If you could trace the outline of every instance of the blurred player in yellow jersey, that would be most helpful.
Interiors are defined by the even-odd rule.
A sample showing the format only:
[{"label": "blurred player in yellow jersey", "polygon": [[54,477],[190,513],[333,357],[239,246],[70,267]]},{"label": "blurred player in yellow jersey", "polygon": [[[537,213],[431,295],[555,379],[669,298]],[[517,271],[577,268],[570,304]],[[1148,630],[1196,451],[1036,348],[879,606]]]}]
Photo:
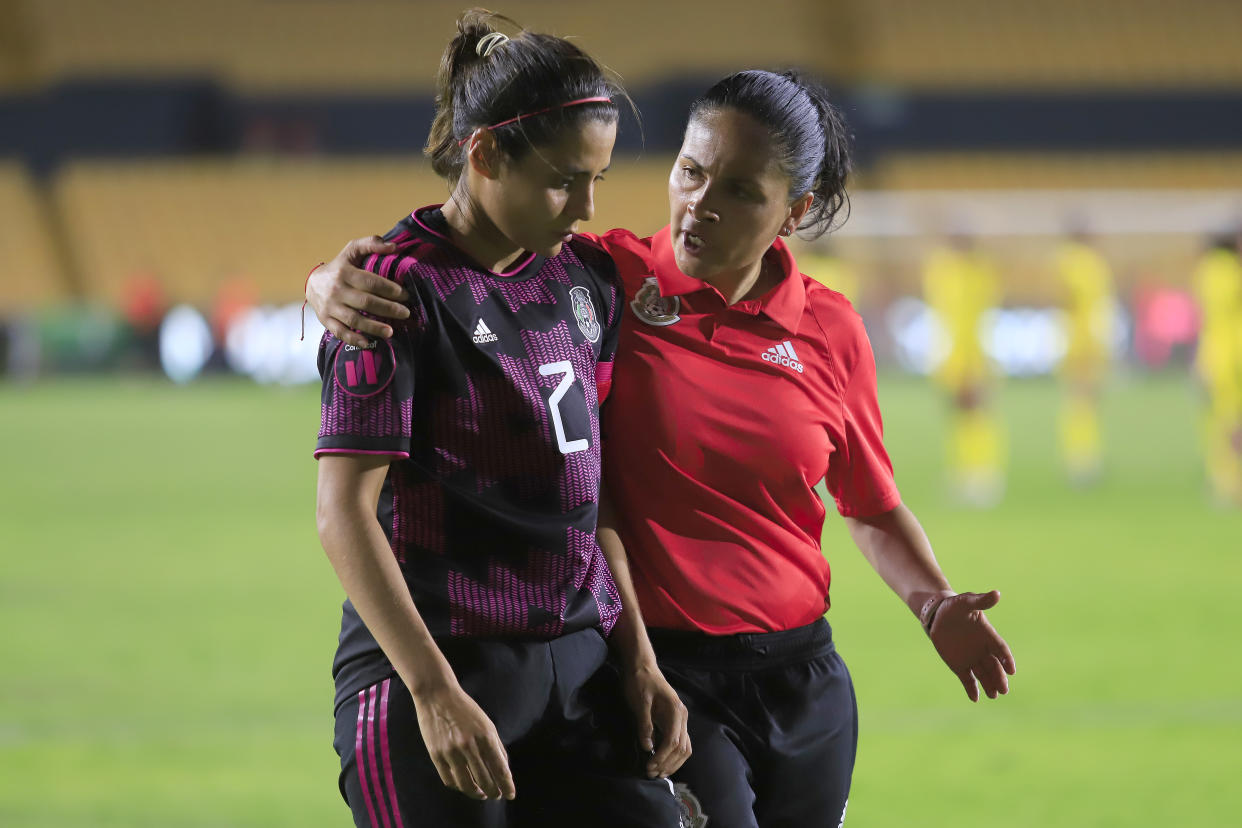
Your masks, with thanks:
[{"label": "blurred player in yellow jersey", "polygon": [[1225,503],[1242,505],[1242,263],[1239,259],[1242,235],[1241,230],[1235,238],[1221,240],[1203,255],[1194,271],[1193,286],[1201,313],[1201,328],[1195,367],[1207,393],[1208,405],[1203,424],[1206,471],[1215,497]]},{"label": "blurred player in yellow jersey", "polygon": [[855,306],[859,306],[859,278],[856,269],[839,255],[835,247],[822,242],[798,256],[799,267],[802,273],[845,296]]},{"label": "blurred player in yellow jersey", "polygon": [[1084,485],[1098,479],[1102,460],[1102,440],[1098,409],[1100,391],[1110,363],[1113,334],[1114,292],[1112,272],[1106,260],[1092,245],[1084,232],[1076,231],[1058,249],[1055,262],[1065,316],[1066,351],[1060,367],[1064,393],[1059,419],[1059,440],[1063,464],[1072,482]]},{"label": "blurred player in yellow jersey", "polygon": [[981,326],[984,315],[998,304],[1001,298],[1000,280],[993,260],[976,248],[973,237],[958,233],[949,238],[949,243],[932,251],[924,265],[924,290],[926,302],[938,317],[946,340],[947,354],[935,373],[935,379],[948,394],[953,404],[953,419],[947,449],[951,479],[962,501],[977,506],[993,505],[1003,495],[1005,458],[1007,453],[1005,432],[989,403],[995,376],[983,346]]}]

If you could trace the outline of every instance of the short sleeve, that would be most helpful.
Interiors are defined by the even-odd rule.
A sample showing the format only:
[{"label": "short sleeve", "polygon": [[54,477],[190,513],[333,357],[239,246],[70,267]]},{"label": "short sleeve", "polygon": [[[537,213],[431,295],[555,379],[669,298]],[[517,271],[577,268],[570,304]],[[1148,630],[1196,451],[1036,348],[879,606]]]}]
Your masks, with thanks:
[{"label": "short sleeve", "polygon": [[857,357],[846,380],[842,401],[843,445],[831,454],[826,483],[840,514],[847,517],[862,517],[884,513],[901,504],[901,497],[895,482],[891,462],[883,442],[883,425],[878,401],[875,362],[870,344],[859,320],[858,327]]},{"label": "short sleeve", "polygon": [[318,458],[325,454],[372,454],[408,458],[411,435],[414,377],[408,334],[396,333],[392,340],[378,340],[371,348],[361,349],[344,343],[327,333],[320,345],[318,361],[322,382],[320,427],[314,456]]},{"label": "short sleeve", "polygon": [[[314,456],[318,458],[326,454],[361,454],[386,455],[401,459],[408,458],[412,429],[413,400],[416,378],[414,344],[423,315],[415,298],[410,322],[395,326],[391,340],[377,340],[365,349],[344,343],[328,332],[321,340],[318,357],[318,367],[322,382],[320,427]],[[372,257],[367,268],[391,278],[395,268]]]}]

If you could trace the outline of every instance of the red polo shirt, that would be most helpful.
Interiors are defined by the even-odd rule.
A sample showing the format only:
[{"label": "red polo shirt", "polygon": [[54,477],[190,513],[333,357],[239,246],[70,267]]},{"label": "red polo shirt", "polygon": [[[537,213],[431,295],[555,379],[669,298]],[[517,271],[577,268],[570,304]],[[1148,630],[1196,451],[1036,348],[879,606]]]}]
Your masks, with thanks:
[{"label": "red polo shirt", "polygon": [[785,280],[763,297],[729,306],[715,287],[681,273],[675,262],[668,228],[645,240],[621,229],[598,238],[618,263],[627,301],[610,398],[604,410],[604,474],[616,508],[640,604],[649,626],[726,634],[786,630],[813,622],[827,610],[831,571],[819,545],[826,511],[813,487],[823,479],[842,516],[868,516],[891,510],[901,502],[883,440],[872,350],[860,317],[844,297],[800,273],[788,248],[778,239],[772,250],[784,270]]}]

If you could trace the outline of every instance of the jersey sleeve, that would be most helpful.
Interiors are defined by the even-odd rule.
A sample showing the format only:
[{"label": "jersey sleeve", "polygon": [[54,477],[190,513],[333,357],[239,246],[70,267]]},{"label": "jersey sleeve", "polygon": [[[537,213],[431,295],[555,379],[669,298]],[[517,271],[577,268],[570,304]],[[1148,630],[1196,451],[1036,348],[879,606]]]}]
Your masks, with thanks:
[{"label": "jersey sleeve", "polygon": [[864,517],[889,511],[902,503],[895,481],[891,462],[883,442],[883,424],[878,401],[875,362],[871,346],[860,319],[856,318],[857,332],[854,348],[856,355],[845,381],[842,403],[843,443],[830,457],[826,486],[834,498],[839,514],[848,517]]},{"label": "jersey sleeve", "polygon": [[[416,378],[414,344],[422,316],[414,298],[410,322],[395,326],[391,340],[377,340],[364,349],[347,344],[326,332],[319,347],[318,366],[322,382],[320,426],[314,456],[318,458],[326,454],[386,455],[398,459],[408,458],[412,429],[413,396]],[[373,257],[367,268],[393,278],[386,270]],[[412,296],[418,295],[406,284]]]}]

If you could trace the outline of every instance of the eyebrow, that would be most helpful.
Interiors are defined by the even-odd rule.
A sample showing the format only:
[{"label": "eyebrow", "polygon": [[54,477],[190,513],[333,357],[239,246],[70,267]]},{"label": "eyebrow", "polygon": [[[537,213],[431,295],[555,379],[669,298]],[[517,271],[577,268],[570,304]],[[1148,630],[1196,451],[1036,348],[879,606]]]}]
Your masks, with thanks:
[{"label": "eyebrow", "polygon": [[[721,179],[724,183],[735,184],[742,184],[747,186],[756,187],[760,186],[754,178],[747,177],[732,176]],[[679,158],[683,158],[698,167],[702,168],[703,164],[692,156],[685,153],[679,153]]]},{"label": "eyebrow", "polygon": [[[557,170],[557,172],[566,177],[575,177],[592,174],[590,170],[567,170],[563,171]],[[608,172],[612,166],[610,164],[598,172],[601,174]]]}]

